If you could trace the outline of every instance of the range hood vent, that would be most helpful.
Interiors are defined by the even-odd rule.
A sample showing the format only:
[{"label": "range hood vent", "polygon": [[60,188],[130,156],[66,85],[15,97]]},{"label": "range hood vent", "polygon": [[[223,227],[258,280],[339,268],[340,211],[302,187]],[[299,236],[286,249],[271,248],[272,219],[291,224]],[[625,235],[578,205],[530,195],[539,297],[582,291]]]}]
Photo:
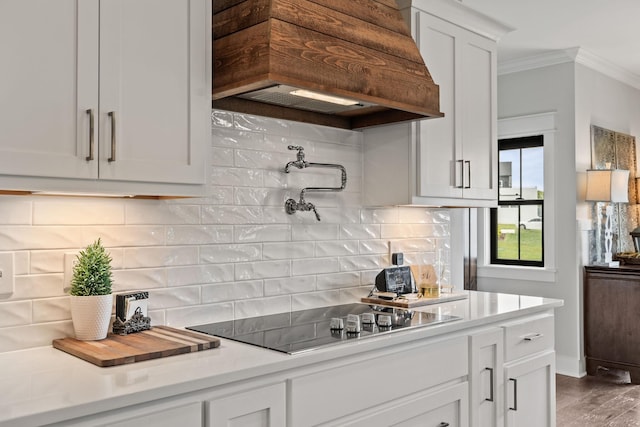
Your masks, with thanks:
[{"label": "range hood vent", "polygon": [[[213,30],[214,46],[213,85],[213,107],[233,111],[349,129],[357,129],[396,122],[443,116],[439,108],[439,87],[433,81],[395,1],[388,0],[213,0]],[[293,93],[301,89],[306,91],[303,97]],[[310,99],[315,94],[329,99]]]}]

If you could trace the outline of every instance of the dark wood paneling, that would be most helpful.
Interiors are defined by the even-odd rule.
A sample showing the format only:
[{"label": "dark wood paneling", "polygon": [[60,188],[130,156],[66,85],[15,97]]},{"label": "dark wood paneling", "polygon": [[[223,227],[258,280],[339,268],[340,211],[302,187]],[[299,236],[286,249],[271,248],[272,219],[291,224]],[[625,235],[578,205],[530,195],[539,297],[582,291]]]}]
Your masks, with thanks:
[{"label": "dark wood paneling", "polygon": [[270,16],[271,5],[271,0],[253,0],[241,2],[234,7],[214,14],[213,21],[213,36],[214,40],[224,37],[228,35],[268,20]]}]

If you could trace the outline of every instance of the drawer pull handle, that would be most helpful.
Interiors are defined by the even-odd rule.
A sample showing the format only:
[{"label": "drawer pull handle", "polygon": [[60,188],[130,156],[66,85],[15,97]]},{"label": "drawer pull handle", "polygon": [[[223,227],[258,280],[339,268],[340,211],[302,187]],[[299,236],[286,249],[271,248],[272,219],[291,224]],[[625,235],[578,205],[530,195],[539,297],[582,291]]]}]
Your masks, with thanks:
[{"label": "drawer pull handle", "polygon": [[441,422],[438,427],[447,427],[451,425],[447,422]]},{"label": "drawer pull handle", "polygon": [[116,118],[115,113],[116,112],[112,111],[108,113],[108,115],[111,120],[111,156],[107,159],[109,163],[116,161]]},{"label": "drawer pull handle", "polygon": [[468,166],[467,171],[468,169],[467,185],[463,188],[470,189],[471,187],[471,161],[465,161],[464,163]]},{"label": "drawer pull handle", "polygon": [[486,367],[485,370],[489,371],[490,375],[490,394],[489,398],[485,398],[485,401],[493,402],[494,400],[494,372],[493,368],[489,367]]},{"label": "drawer pull handle", "polygon": [[524,341],[526,341],[528,342],[537,340],[545,336],[541,333],[532,333],[524,336],[523,337]]},{"label": "drawer pull handle", "polygon": [[456,163],[459,164],[460,164],[460,174],[459,176],[460,180],[460,184],[459,186],[457,180],[455,183],[455,188],[459,188],[460,189],[464,188],[464,160],[457,160]]},{"label": "drawer pull handle", "polygon": [[513,388],[514,392],[513,407],[509,407],[509,410],[517,411],[517,379],[511,378],[509,378],[509,381],[513,381],[514,386]]},{"label": "drawer pull handle", "polygon": [[88,156],[86,156],[85,160],[90,161],[94,160],[94,121],[95,119],[93,109],[87,109],[86,112],[89,116],[89,152]]}]

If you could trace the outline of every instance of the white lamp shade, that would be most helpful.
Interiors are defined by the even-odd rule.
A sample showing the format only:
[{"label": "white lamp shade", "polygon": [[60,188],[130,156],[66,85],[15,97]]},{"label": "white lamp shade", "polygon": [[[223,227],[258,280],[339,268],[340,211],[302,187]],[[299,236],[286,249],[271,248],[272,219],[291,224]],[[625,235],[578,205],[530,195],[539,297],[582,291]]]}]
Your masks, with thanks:
[{"label": "white lamp shade", "polygon": [[606,169],[604,170],[587,170],[587,182],[586,201],[610,202],[619,203],[628,203],[628,188],[629,170],[616,170]]}]

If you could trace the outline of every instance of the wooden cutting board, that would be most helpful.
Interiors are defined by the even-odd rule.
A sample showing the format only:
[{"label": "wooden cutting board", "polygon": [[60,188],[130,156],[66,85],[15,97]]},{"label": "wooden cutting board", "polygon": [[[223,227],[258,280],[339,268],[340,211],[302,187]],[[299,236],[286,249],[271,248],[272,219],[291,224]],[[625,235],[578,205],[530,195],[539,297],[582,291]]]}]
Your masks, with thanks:
[{"label": "wooden cutting board", "polygon": [[83,341],[73,338],[55,339],[52,343],[54,347],[101,367],[121,365],[147,360],[200,351],[219,347],[220,343],[219,338],[195,332],[163,326],[156,326],[151,329],[122,336],[110,333],[106,339],[98,341]]},{"label": "wooden cutting board", "polygon": [[376,297],[362,297],[361,301],[365,303],[383,305],[402,308],[413,308],[423,306],[436,304],[464,299],[468,298],[468,292],[463,293],[440,294],[442,296],[435,298],[403,299],[386,300]]}]

